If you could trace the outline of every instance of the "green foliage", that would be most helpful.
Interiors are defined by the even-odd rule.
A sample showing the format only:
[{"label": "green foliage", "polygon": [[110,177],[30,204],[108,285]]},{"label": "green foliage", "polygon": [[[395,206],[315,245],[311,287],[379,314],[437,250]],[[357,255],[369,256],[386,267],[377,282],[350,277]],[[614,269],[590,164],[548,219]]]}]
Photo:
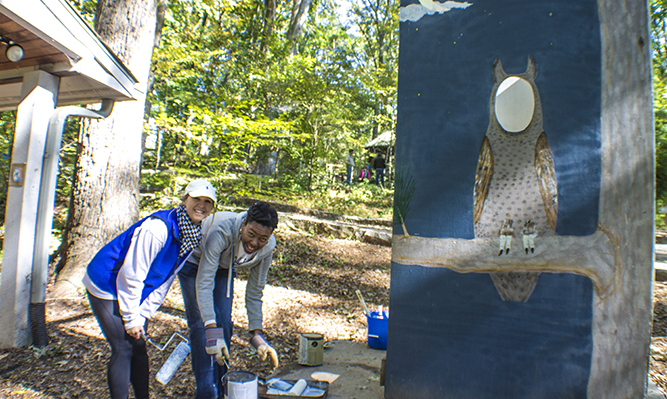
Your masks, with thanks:
[{"label": "green foliage", "polygon": [[14,111],[4,111],[0,113],[0,216],[3,221],[5,217],[7,190],[8,190],[9,174],[12,152],[13,141],[15,128],[16,112]]},{"label": "green foliage", "polygon": [[75,0],[77,1],[70,0],[70,4],[77,10],[82,18],[87,22],[90,27],[94,29],[95,18],[97,11],[97,0]]},{"label": "green foliage", "polygon": [[[652,0],[650,4],[651,8],[651,34],[652,56],[654,112],[655,136],[655,184],[656,210],[667,205],[667,19],[667,0]],[[665,215],[656,211],[655,223],[657,229],[667,229]]]},{"label": "green foliage", "polygon": [[182,195],[187,184],[194,179],[203,178],[209,180],[217,190],[219,202],[223,196],[223,192],[224,181],[219,177],[204,173],[198,173],[192,169],[182,168],[176,168],[166,171],[160,171],[150,170],[142,172],[140,184],[142,193],[140,206],[142,210],[142,214],[149,214],[157,210],[174,207],[181,203]]},{"label": "green foliage", "polygon": [[[79,133],[81,118],[75,117],[68,118],[63,131],[63,138],[61,144],[59,163],[59,171],[57,185],[57,196],[56,203],[59,205],[65,205],[69,199],[72,187],[72,183],[75,171],[74,170],[77,156],[80,148],[79,137]],[[56,215],[56,223],[58,218]]]},{"label": "green foliage", "polygon": [[353,20],[361,33],[361,43],[363,50],[359,54],[364,59],[357,74],[367,96],[368,105],[373,109],[373,121],[376,132],[394,130],[397,100],[398,60],[398,38],[399,24],[398,20],[399,2],[395,0],[374,0],[374,1],[352,2],[352,14]]},{"label": "green foliage", "polygon": [[651,38],[653,61],[652,65],[653,73],[654,114],[655,122],[656,157],[656,198],[659,204],[664,204],[667,197],[667,41],[667,24],[666,20],[667,16],[667,1],[663,0],[651,0]]},{"label": "green foliage", "polygon": [[361,217],[374,218],[391,219],[392,213],[391,214],[393,192],[389,190],[385,190],[373,184],[360,184],[349,186],[338,183],[331,185],[318,187],[307,193],[304,193],[292,199],[291,203],[298,206],[328,211],[330,212]]},{"label": "green foliage", "polygon": [[159,169],[176,165],[185,165],[202,173],[260,173],[263,167],[278,180],[286,177],[289,185],[297,184],[306,189],[317,186],[326,164],[340,163],[348,148],[356,148],[358,155],[378,126],[393,128],[395,115],[397,40],[385,40],[380,64],[376,52],[369,54],[373,32],[382,32],[383,37],[398,38],[397,1],[379,2],[378,7],[385,17],[380,28],[365,29],[369,33],[363,37],[349,34],[338,20],[335,11],[337,4],[331,0],[313,1],[302,35],[287,39],[286,34],[292,13],[292,2],[278,2],[273,18],[268,18],[263,0],[175,0],[169,2],[160,48],[155,53],[153,70],[155,78],[151,95],[153,132],[161,134],[160,151],[148,151],[145,157],[147,167]]},{"label": "green foliage", "polygon": [[180,203],[183,190],[190,180],[197,178],[206,178],[216,187],[219,205],[229,205],[234,198],[248,197],[292,204],[298,206],[354,216],[373,218],[391,219],[393,192],[371,184],[359,184],[350,186],[339,183],[320,183],[312,191],[304,191],[300,184],[292,182],[287,176],[276,181],[272,178],[245,173],[212,174],[194,173],[188,169],[183,168],[166,171],[144,171],[141,181],[142,195],[141,206],[143,214],[148,214],[156,210],[176,206]]}]

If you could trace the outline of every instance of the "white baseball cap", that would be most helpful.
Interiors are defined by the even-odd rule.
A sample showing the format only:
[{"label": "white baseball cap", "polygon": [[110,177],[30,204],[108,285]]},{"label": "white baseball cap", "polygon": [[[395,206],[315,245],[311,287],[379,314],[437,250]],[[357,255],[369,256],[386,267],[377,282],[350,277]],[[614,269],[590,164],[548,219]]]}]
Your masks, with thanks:
[{"label": "white baseball cap", "polygon": [[202,179],[196,179],[189,183],[185,190],[184,195],[188,195],[191,197],[205,197],[209,198],[215,202],[217,201],[216,196],[216,190],[210,182],[206,180]]}]

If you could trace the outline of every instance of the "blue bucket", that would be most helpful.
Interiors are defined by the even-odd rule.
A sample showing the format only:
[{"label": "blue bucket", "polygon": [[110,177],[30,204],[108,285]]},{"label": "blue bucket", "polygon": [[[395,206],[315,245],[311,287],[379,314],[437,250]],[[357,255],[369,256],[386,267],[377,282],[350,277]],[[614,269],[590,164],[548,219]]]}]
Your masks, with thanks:
[{"label": "blue bucket", "polygon": [[381,313],[377,311],[371,311],[369,316],[367,314],[367,341],[369,347],[377,349],[387,349],[387,341],[388,319],[387,313],[384,311]]}]

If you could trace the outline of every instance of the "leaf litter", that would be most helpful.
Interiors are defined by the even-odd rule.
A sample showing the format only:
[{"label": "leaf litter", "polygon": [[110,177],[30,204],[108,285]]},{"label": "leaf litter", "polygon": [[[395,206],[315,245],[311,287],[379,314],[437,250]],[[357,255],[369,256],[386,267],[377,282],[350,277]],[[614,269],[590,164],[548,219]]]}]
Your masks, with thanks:
[{"label": "leaf litter", "polygon": [[[325,341],[346,340],[365,342],[366,320],[355,294],[356,288],[361,290],[370,306],[388,308],[391,248],[351,240],[335,239],[299,232],[276,232],[278,243],[264,293],[264,331],[268,341],[279,352],[280,368],[297,362],[299,334],[311,332],[323,333]],[[47,332],[50,343],[43,349],[32,347],[0,349],[0,398],[107,398],[106,365],[110,350],[89,307],[86,297],[63,300],[49,300],[47,291]],[[235,281],[233,314],[234,332],[232,339],[232,370],[251,371],[263,378],[275,373],[269,363],[260,360],[254,348],[248,343],[247,318],[244,302],[247,273],[240,271]],[[150,384],[152,397],[167,398],[194,397],[195,387],[189,355],[166,386],[155,380],[155,375],[178,343],[176,338],[165,351],[160,351],[148,345],[151,375]],[[163,345],[176,332],[189,336],[179,284],[175,282],[162,306],[148,327],[148,333],[156,343]]]}]

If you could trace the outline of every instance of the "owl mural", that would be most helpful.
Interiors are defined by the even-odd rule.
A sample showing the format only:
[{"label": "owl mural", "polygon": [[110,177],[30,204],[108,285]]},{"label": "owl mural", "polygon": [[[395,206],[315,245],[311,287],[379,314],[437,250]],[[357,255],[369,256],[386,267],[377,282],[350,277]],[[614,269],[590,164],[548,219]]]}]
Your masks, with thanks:
[{"label": "owl mural", "polygon": [[[509,75],[504,71],[500,60],[496,60],[493,66],[494,86],[490,102],[490,122],[481,146],[474,186],[474,238],[497,238],[499,242],[498,256],[504,256],[520,263],[539,251],[539,238],[555,235],[558,201],[554,164],[546,134],[543,130],[543,117],[539,93],[535,84],[536,64],[530,57],[526,71],[518,75]],[[503,300],[523,302],[529,298],[538,282],[540,272],[508,271],[490,273],[493,282]]]}]

